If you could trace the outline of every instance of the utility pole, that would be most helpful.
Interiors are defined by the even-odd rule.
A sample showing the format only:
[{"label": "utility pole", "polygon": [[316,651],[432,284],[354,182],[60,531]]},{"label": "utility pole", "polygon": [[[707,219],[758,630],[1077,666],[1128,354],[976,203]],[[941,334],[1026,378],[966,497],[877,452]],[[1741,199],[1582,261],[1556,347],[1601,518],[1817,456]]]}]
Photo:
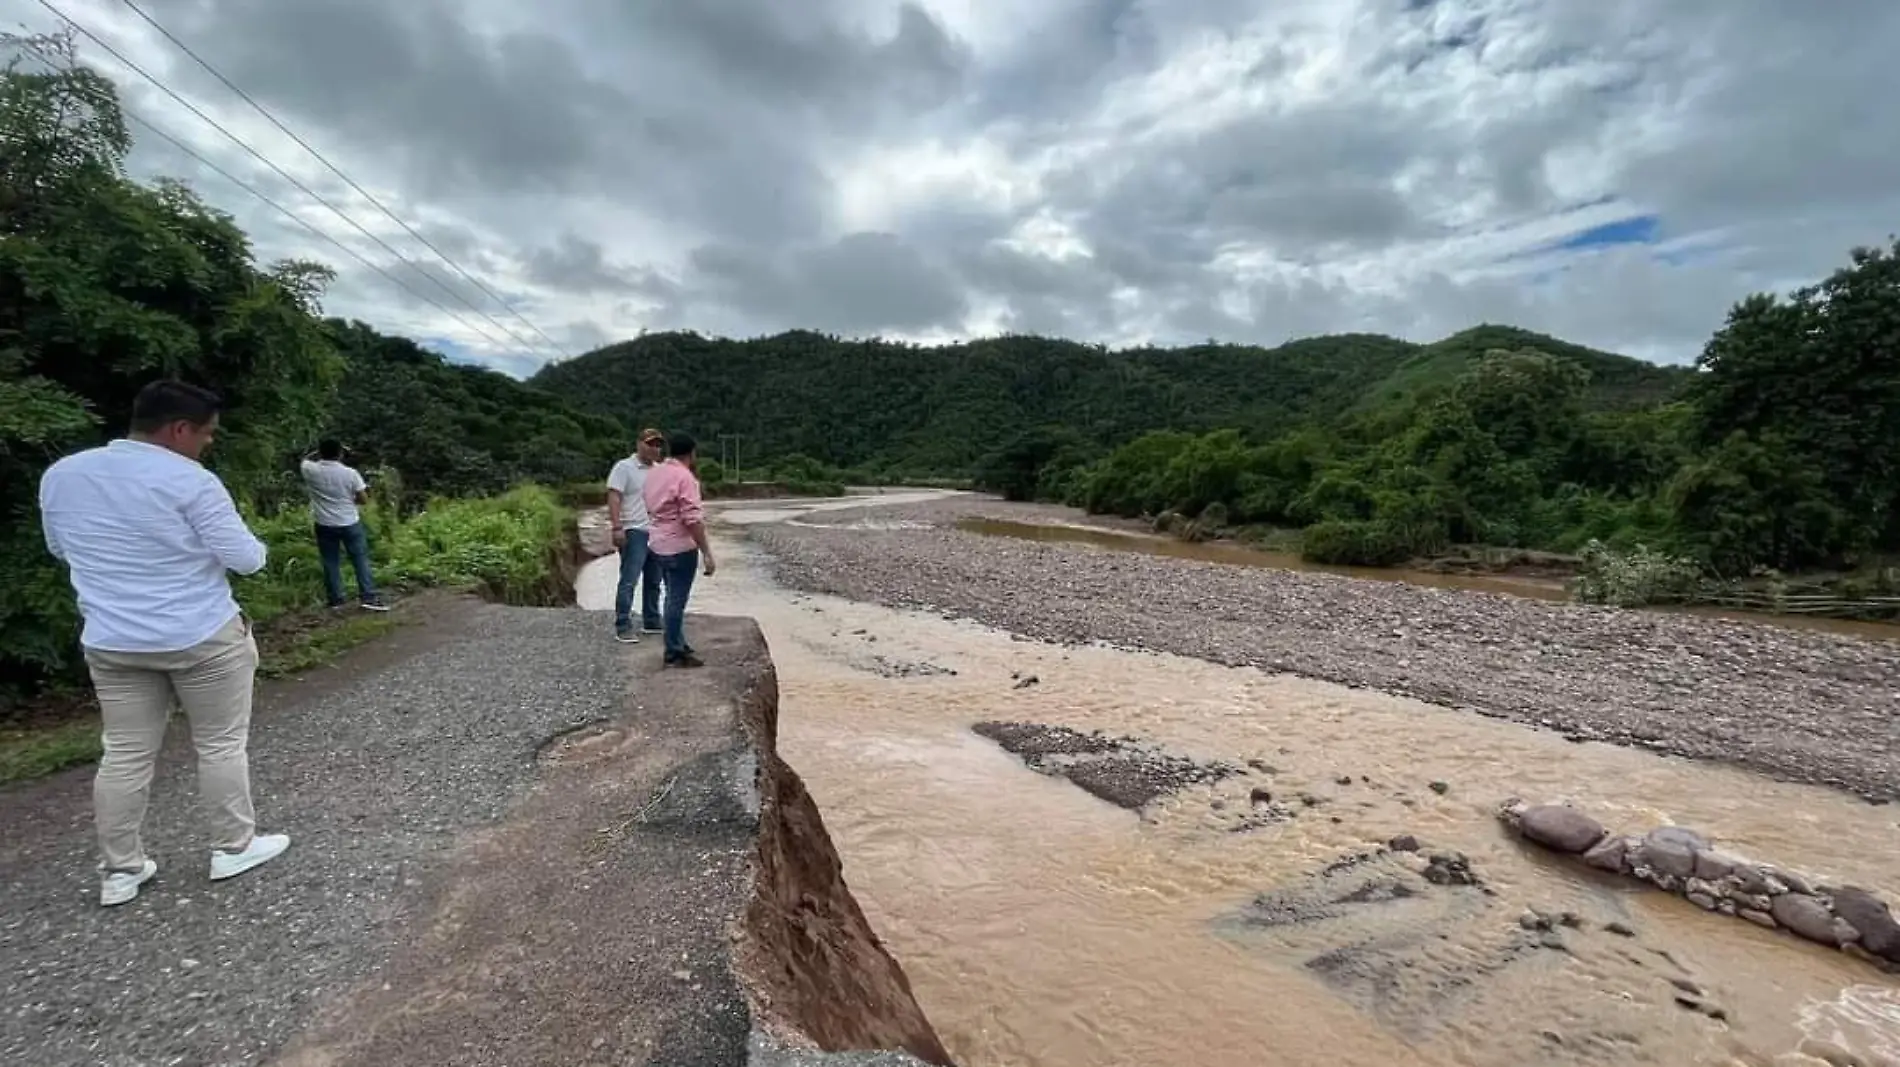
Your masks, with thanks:
[{"label": "utility pole", "polygon": [[740,458],[740,434],[719,434],[721,449],[721,465],[729,471],[731,480],[736,484],[742,480],[739,462]]}]

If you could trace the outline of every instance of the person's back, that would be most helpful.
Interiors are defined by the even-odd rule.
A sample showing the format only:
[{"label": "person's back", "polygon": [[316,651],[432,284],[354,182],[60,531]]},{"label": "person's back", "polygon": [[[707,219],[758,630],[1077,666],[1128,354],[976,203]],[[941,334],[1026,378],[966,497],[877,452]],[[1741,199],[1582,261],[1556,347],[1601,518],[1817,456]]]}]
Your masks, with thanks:
[{"label": "person's back", "polygon": [[220,402],[214,393],[178,381],[150,383],[134,400],[128,438],[57,461],[42,475],[39,497],[46,548],[67,565],[84,621],[81,643],[100,709],[103,748],[92,791],[100,855],[100,904],[111,907],[132,901],[158,868],[145,849],[141,829],[173,705],[183,708],[197,751],[198,793],[211,830],[210,880],[232,878],[281,855],[290,843],[286,834],[256,834],[248,765],[248,740],[258,649],[230,587],[227,572],[251,575],[265,566],[267,549],[247,527],[223,483],[198,462],[217,434]]},{"label": "person's back", "polygon": [[310,500],[312,517],[328,605],[338,609],[344,602],[341,568],[342,555],[348,554],[357,585],[360,603],[364,608],[377,611],[387,610],[376,590],[372,570],[367,529],[362,520],[361,506],[367,501],[367,484],[361,473],[342,461],[346,450],[338,439],[328,438],[321,442],[316,452],[304,458],[299,468]]},{"label": "person's back", "polygon": [[230,500],[220,479],[196,462],[164,448],[134,440],[119,440],[59,460],[46,471],[41,482],[41,509],[48,540],[68,563],[85,625],[82,641],[87,647],[120,652],[171,651],[201,642],[239,612],[226,572],[251,573],[265,563],[265,547],[240,526],[221,530],[212,519]]},{"label": "person's back", "polygon": [[311,504],[313,521],[318,525],[339,528],[352,527],[362,519],[357,500],[367,487],[362,475],[336,458],[321,458],[302,460],[301,472]]},{"label": "person's back", "polygon": [[668,442],[669,459],[648,472],[643,492],[650,519],[649,550],[656,556],[665,591],[662,618],[664,647],[663,664],[691,667],[702,665],[684,635],[684,610],[692,588],[695,568],[703,558],[704,572],[709,578],[717,568],[705,530],[703,501],[696,475],[696,444],[691,436],[680,432]]}]

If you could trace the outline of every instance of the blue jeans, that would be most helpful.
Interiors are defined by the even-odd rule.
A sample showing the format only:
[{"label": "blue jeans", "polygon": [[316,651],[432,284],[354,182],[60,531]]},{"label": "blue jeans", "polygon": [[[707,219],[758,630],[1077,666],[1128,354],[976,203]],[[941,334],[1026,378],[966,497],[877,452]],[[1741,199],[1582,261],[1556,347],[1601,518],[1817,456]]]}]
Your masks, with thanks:
[{"label": "blue jeans", "polygon": [[346,550],[349,555],[360,599],[365,602],[375,602],[377,593],[371,569],[366,527],[360,521],[349,526],[315,525],[315,534],[321,561],[328,603],[332,606],[341,605],[344,601],[340,556]]},{"label": "blue jeans", "polygon": [[659,558],[648,552],[649,531],[636,529],[625,531],[624,545],[619,551],[620,566],[615,605],[615,628],[624,633],[632,628],[631,612],[635,585],[641,584],[642,627],[649,630],[659,629],[661,624],[661,578]]},{"label": "blue jeans", "polygon": [[655,557],[664,583],[665,595],[663,615],[664,659],[670,663],[692,652],[684,637],[683,620],[686,606],[698,568],[699,554],[695,548],[681,553]]}]

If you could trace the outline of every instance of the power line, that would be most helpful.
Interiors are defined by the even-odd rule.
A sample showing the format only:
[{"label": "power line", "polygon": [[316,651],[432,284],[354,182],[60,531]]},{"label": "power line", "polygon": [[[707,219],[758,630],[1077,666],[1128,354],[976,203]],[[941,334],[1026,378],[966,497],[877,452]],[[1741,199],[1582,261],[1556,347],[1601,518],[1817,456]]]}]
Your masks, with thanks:
[{"label": "power line", "polygon": [[[154,85],[203,121],[361,233],[398,260],[465,305],[523,348],[532,349],[536,347],[520,337],[433,275],[429,274],[349,215],[211,117],[156,77],[146,71],[86,27],[68,16],[49,0],[37,0],[40,4],[105,51],[123,65]],[[501,344],[479,329],[481,335],[492,343]]]},{"label": "power line", "polygon": [[[500,344],[494,338],[433,298],[418,292],[385,268],[375,263],[269,196],[210,160],[181,140],[121,103],[120,110],[123,115],[169,143],[200,164],[218,174],[309,231],[319,238],[333,245],[365,266],[383,276],[413,296],[433,306],[462,326],[493,344]],[[27,44],[23,44],[51,68],[57,70],[58,63],[44,52]]]},{"label": "power line", "polygon": [[434,298],[420,293],[381,265],[377,264],[257,189],[205,157],[176,137],[144,118],[122,106],[122,114],[168,142],[202,165],[215,172],[358,261],[363,265],[383,276],[413,296],[436,308],[460,325],[493,344],[501,345],[495,338]]},{"label": "power line", "polygon": [[132,0],[122,0],[125,6],[261,114],[279,130],[307,151],[353,190],[371,203],[475,287],[491,298],[540,337],[562,357],[570,356],[550,336],[498,294],[494,292],[333,163],[322,153],[289,128],[270,111],[201,56]]}]

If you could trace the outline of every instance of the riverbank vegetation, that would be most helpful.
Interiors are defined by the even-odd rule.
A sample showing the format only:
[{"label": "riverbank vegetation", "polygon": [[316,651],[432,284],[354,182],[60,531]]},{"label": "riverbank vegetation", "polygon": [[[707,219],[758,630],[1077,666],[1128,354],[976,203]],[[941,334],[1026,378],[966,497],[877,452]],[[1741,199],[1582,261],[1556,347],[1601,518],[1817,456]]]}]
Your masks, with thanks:
[{"label": "riverbank vegetation", "polygon": [[12,38],[13,58],[0,82],[0,305],[0,569],[0,728],[51,740],[19,758],[33,771],[87,749],[86,730],[43,733],[47,713],[81,714],[61,693],[83,691],[76,608],[63,569],[45,552],[36,506],[38,477],[54,458],[122,434],[134,394],[154,377],[173,376],[213,387],[227,402],[219,441],[206,460],[231,489],[270,553],[266,571],[234,583],[238,598],[258,628],[267,675],[311,665],[387,627],[388,621],[325,611],[319,564],[296,462],[323,435],[343,438],[367,472],[375,501],[366,511],[379,580],[395,588],[463,587],[521,603],[558,601],[563,553],[571,546],[571,516],[550,490],[515,485],[597,475],[627,446],[624,429],[492,371],[464,366],[362,324],[322,318],[318,302],[332,273],[319,263],[260,263],[235,222],[178,181],[138,182],[124,171],[131,138],[110,81],[75,61],[69,39]]},{"label": "riverbank vegetation", "polygon": [[[1854,250],[1849,263],[1819,283],[1784,298],[1757,294],[1738,303],[1702,352],[1695,376],[1662,393],[1615,406],[1602,403],[1586,363],[1533,346],[1488,349],[1455,373],[1406,392],[1377,396],[1328,420],[1306,420],[1262,441],[1237,430],[1147,433],[1098,457],[1067,427],[1038,428],[1018,437],[989,460],[983,480],[1008,495],[1059,499],[1101,513],[1156,516],[1162,526],[1193,537],[1251,525],[1299,530],[1303,554],[1316,562],[1391,565],[1440,554],[1455,544],[1502,545],[1580,554],[1582,597],[1605,602],[1744,602],[1766,598],[1786,610],[1900,615],[1900,464],[1892,449],[1900,430],[1900,245]],[[1818,571],[1842,577],[1790,588],[1781,574]]]}]

